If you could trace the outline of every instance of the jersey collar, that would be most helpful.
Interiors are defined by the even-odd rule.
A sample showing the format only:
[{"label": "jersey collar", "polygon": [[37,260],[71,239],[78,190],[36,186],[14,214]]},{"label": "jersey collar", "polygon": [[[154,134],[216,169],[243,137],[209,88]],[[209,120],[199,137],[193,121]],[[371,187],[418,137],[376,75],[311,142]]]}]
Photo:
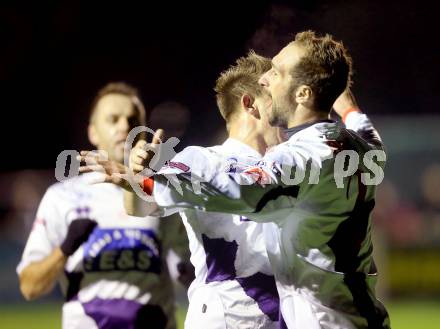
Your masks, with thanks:
[{"label": "jersey collar", "polygon": [[243,154],[260,158],[262,155],[257,151],[251,147],[244,143],[237,140],[233,138],[228,138],[222,145],[226,147],[228,149],[230,149],[234,151],[234,153],[239,153],[239,154],[243,153]]},{"label": "jersey collar", "polygon": [[335,123],[335,121],[330,119],[321,119],[323,120],[319,120],[303,124],[289,128],[285,129],[284,132],[284,133],[287,138],[288,139],[298,132],[307,128],[318,123]]}]

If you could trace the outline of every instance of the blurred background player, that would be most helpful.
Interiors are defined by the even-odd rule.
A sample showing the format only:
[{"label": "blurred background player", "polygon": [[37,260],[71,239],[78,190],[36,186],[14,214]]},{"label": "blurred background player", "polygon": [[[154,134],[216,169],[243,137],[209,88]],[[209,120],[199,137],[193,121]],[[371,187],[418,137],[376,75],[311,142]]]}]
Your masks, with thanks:
[{"label": "blurred background player", "polygon": [[[262,225],[258,224],[238,215],[211,213],[188,209],[180,212],[190,240],[191,261],[195,268],[196,277],[189,289],[189,307],[184,328],[193,329],[205,328],[208,324],[210,329],[237,328],[280,328],[279,300],[274,278],[265,249]],[[216,83],[215,89],[219,110],[226,123],[229,138],[221,145],[206,148],[194,146],[187,147],[158,172],[162,174],[179,174],[188,170],[194,171],[206,165],[214,170],[220,167],[227,171],[239,170],[242,166],[256,165],[267,148],[280,142],[279,128],[270,127],[261,108],[270,106],[270,98],[258,84],[258,78],[270,68],[270,60],[251,52],[245,57],[239,58],[235,64],[221,74]],[[133,169],[144,169],[142,162],[148,155],[143,148],[146,142],[139,142],[132,151]],[[138,206],[129,205],[130,212],[140,210]],[[200,154],[205,154],[204,162],[199,164]]]},{"label": "blurred background player", "polygon": [[[27,300],[33,300],[51,291],[58,280],[65,299],[62,315],[63,328],[144,328],[149,327],[175,329],[173,288],[166,261],[167,252],[171,247],[179,256],[186,257],[187,239],[180,220],[151,218],[147,220],[127,216],[123,207],[122,190],[113,184],[90,184],[100,173],[91,173],[68,179],[49,187],[40,204],[35,221],[18,268],[21,292]],[[135,88],[125,83],[109,83],[98,92],[92,105],[88,135],[90,141],[97,149],[107,152],[110,160],[123,163],[124,144],[129,132],[134,126],[145,125],[145,109]]]}]

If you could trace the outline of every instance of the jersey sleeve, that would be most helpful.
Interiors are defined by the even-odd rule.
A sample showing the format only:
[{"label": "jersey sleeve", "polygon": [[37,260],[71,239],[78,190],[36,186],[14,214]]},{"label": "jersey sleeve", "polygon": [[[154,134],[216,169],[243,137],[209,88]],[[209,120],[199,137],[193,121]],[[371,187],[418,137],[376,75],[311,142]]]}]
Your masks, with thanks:
[{"label": "jersey sleeve", "polygon": [[[188,207],[181,197],[186,192],[181,189],[188,189],[188,183],[192,192],[193,188],[196,193],[202,185],[200,181],[212,180],[217,171],[221,170],[221,162],[215,154],[201,147],[191,146],[180,152],[170,161],[156,173],[155,178],[159,182],[154,186],[155,191],[153,195],[155,201],[159,207],[152,215],[160,217],[164,217],[172,215]],[[161,207],[162,200],[166,200],[167,207]]]},{"label": "jersey sleeve", "polygon": [[20,274],[23,269],[34,262],[40,261],[49,255],[55,248],[61,244],[63,238],[62,233],[64,220],[57,207],[57,196],[55,191],[50,187],[46,192],[40,203],[37,213],[20,262],[17,267],[17,273]]},{"label": "jersey sleeve", "polygon": [[378,132],[373,125],[371,121],[366,114],[356,111],[351,111],[346,117],[344,121],[346,128],[354,131],[362,137],[372,148],[377,149],[383,149],[383,144],[380,136]]}]

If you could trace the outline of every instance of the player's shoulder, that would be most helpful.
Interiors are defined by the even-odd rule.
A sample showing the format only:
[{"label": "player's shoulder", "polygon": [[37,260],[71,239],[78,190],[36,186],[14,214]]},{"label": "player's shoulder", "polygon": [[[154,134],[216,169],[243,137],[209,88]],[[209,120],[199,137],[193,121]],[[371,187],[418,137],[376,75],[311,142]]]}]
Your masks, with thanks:
[{"label": "player's shoulder", "polygon": [[328,140],[336,140],[341,134],[345,128],[340,122],[332,121],[329,120],[312,124],[304,128],[299,128],[296,132],[289,136],[288,140],[278,145],[282,148],[287,147],[294,147],[302,144],[307,145],[313,146],[317,144],[323,144],[325,145]]},{"label": "player's shoulder", "polygon": [[215,158],[220,156],[221,152],[216,146],[212,147],[192,146],[188,146],[175,157],[178,159],[185,160],[189,162],[197,164],[201,161],[206,161],[206,160]]},{"label": "player's shoulder", "polygon": [[213,156],[221,157],[223,158],[237,155],[238,152],[236,148],[235,148],[229,144],[219,144],[221,145],[216,145],[206,148],[212,155]]},{"label": "player's shoulder", "polygon": [[198,146],[188,146],[178,153],[169,161],[161,168],[160,172],[163,174],[184,173],[189,172],[194,172],[194,170],[199,170],[203,168],[206,163],[210,162],[206,155],[208,154],[204,147]]},{"label": "player's shoulder", "polygon": [[68,201],[69,200],[74,200],[84,196],[90,189],[90,184],[93,174],[82,174],[80,175],[71,177],[59,182],[57,182],[48,187],[45,196],[46,198],[62,200]]},{"label": "player's shoulder", "polygon": [[328,142],[329,140],[333,140],[340,132],[341,127],[339,125],[332,122],[322,122],[324,123],[315,124],[299,130],[288,138],[289,139],[268,150],[265,155],[265,159],[283,163],[290,163],[292,159],[296,162],[301,161],[307,161],[310,159],[316,159],[316,160],[328,157],[332,153],[332,149]]}]

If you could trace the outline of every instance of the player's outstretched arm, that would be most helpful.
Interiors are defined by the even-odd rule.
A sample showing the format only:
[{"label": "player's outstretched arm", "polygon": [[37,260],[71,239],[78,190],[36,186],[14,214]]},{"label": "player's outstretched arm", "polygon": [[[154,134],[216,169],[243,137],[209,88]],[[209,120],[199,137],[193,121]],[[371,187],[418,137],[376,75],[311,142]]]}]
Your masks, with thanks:
[{"label": "player's outstretched arm", "polygon": [[[144,146],[140,144],[131,151],[130,166],[133,170],[129,169],[119,170],[119,166],[113,165],[107,160],[100,160],[97,156],[93,156],[87,161],[87,154],[81,151],[81,160],[90,163],[80,167],[80,171],[97,171],[103,166],[105,177],[105,181],[114,183],[126,189],[130,193],[125,193],[125,206],[128,214],[139,216],[151,215],[158,205],[161,209],[161,214],[165,215],[173,213],[183,208],[192,208],[206,211],[223,212],[243,215],[264,221],[272,221],[274,217],[269,218],[265,215],[272,209],[282,210],[291,206],[290,202],[285,202],[285,198],[278,198],[278,193],[287,197],[295,196],[296,187],[290,188],[285,188],[282,183],[273,173],[271,166],[273,161],[266,161],[267,165],[251,167],[249,171],[237,173],[228,173],[224,171],[226,163],[221,163],[204,148],[196,147],[189,147],[179,153],[170,161],[170,165],[165,167],[154,175],[139,175],[148,169],[147,163],[151,160],[152,155],[140,149]],[[272,152],[285,160],[286,149]],[[140,197],[144,192],[148,195],[150,202],[142,201]],[[291,167],[295,167],[295,160],[292,156],[288,163]],[[137,178],[130,184],[126,184],[131,176]],[[140,212],[139,202],[145,208]],[[128,175],[120,173],[129,171],[133,173]],[[124,178],[127,182],[121,182],[120,178]],[[134,187],[140,190],[134,191]],[[270,207],[265,206],[270,203]]]},{"label": "player's outstretched arm", "polygon": [[134,181],[136,177],[134,177],[126,166],[115,161],[104,158],[102,156],[99,152],[95,151],[82,150],[77,158],[80,162],[79,173],[98,172],[102,174],[97,180],[91,183],[111,183],[116,185],[126,190],[132,190],[130,183],[130,181]]},{"label": "player's outstretched arm", "polygon": [[[179,208],[191,208],[211,212],[220,212],[243,215],[255,220],[264,221],[274,221],[273,210],[284,211],[291,206],[291,197],[295,197],[298,190],[297,186],[287,186],[272,171],[272,160],[250,167],[246,171],[234,172],[225,171],[228,163],[220,163],[209,152],[199,147],[189,147],[176,155],[171,162],[169,168],[162,170],[157,174],[144,180],[144,191],[153,196],[161,210],[172,212]],[[277,151],[274,148],[274,152],[286,159],[284,149]],[[291,157],[292,167],[295,159]]]}]

